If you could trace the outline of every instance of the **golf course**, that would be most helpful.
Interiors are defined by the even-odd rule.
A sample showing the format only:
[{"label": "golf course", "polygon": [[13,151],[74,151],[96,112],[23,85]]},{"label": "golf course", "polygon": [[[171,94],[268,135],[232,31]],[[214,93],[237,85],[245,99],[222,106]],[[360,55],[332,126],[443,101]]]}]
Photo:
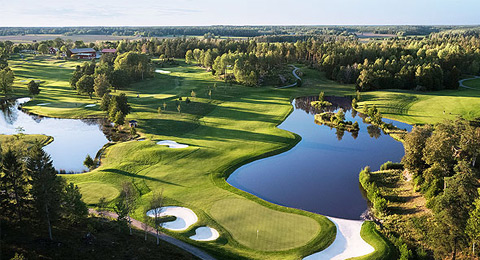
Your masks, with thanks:
[{"label": "golf course", "polygon": [[[137,131],[142,139],[114,143],[106,148],[101,157],[101,165],[88,173],[62,175],[66,180],[79,186],[84,200],[93,209],[104,197],[112,208],[120,193],[123,181],[132,182],[138,193],[133,218],[143,221],[149,208],[149,202],[154,193],[163,193],[165,206],[176,206],[188,208],[196,214],[198,221],[187,229],[180,232],[165,230],[167,234],[203,249],[218,259],[299,259],[325,249],[335,240],[336,226],[324,216],[296,209],[284,207],[267,202],[231,186],[225,180],[237,168],[252,161],[284,152],[295,146],[302,138],[296,134],[276,128],[292,111],[291,101],[297,97],[318,95],[321,91],[330,96],[355,96],[355,85],[340,84],[325,78],[323,73],[300,64],[294,64],[303,74],[301,87],[278,89],[271,87],[249,87],[228,83],[215,78],[201,67],[176,60],[178,65],[160,68],[166,73],[155,73],[155,77],[133,84],[127,89],[118,90],[111,95],[125,93],[133,110],[125,119],[138,121]],[[106,115],[99,107],[100,99],[79,95],[70,87],[69,80],[74,68],[82,62],[57,60],[48,55],[40,56],[14,54],[9,62],[15,74],[15,96],[20,97],[28,96],[26,85],[30,80],[38,80],[41,84],[41,93],[22,107],[29,112],[37,115],[60,118],[98,118]],[[464,82],[474,89],[445,90],[433,92],[424,92],[389,90],[362,93],[359,105],[375,105],[385,117],[411,124],[437,123],[445,119],[453,119],[461,115],[468,119],[479,118],[480,94],[480,78]],[[369,224],[363,224],[361,236],[376,249],[367,259],[382,259],[392,253],[388,242]],[[218,239],[206,242],[189,240],[199,226],[213,227],[220,234]],[[177,149],[157,143],[163,141],[170,141],[186,145]],[[191,102],[184,102],[187,96]]]}]

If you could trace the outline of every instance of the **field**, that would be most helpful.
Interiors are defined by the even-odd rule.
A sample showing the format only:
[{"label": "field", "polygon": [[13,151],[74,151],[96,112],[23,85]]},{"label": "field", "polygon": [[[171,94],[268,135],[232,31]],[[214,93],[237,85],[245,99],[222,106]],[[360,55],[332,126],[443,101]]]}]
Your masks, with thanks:
[{"label": "field", "polygon": [[140,38],[136,36],[124,36],[102,35],[68,35],[68,36],[60,34],[28,34],[26,35],[18,35],[0,36],[0,41],[10,41],[16,43],[31,43],[35,41],[38,42],[49,40],[53,40],[57,38],[60,38],[66,41],[70,40],[74,42],[80,40],[86,42],[86,43],[100,41],[117,41],[125,39],[128,40],[134,40]]}]

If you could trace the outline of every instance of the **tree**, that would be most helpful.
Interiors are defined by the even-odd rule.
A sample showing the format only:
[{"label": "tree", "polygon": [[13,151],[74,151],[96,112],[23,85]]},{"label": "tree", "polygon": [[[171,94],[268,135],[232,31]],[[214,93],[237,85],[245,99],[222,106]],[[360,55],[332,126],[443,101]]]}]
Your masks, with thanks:
[{"label": "tree", "polygon": [[404,142],[405,154],[403,158],[402,157],[402,162],[407,170],[416,175],[420,174],[425,170],[427,166],[423,158],[423,150],[425,146],[426,141],[430,136],[433,130],[430,126],[415,126],[411,132],[407,134],[404,138]]},{"label": "tree", "polygon": [[111,86],[109,81],[105,74],[98,74],[94,81],[94,87],[95,95],[98,97],[102,97],[109,92],[109,90]]},{"label": "tree", "polygon": [[190,64],[193,63],[194,59],[195,60],[192,50],[188,50],[186,53],[185,57],[186,63]]},{"label": "tree", "polygon": [[160,217],[161,209],[163,206],[163,188],[160,194],[154,192],[150,201],[150,208],[152,213],[150,215],[153,219],[154,223],[154,227],[156,231],[157,246],[158,244],[159,246],[159,232],[161,223],[160,221]]},{"label": "tree", "polygon": [[474,205],[474,209],[469,213],[469,218],[467,221],[466,229],[466,233],[472,242],[472,245],[473,255],[475,255],[475,251],[476,245],[480,240],[480,198],[478,197],[477,197],[474,202],[473,207]]},{"label": "tree", "polygon": [[40,85],[33,80],[31,80],[28,84],[28,89],[30,94],[33,95],[38,95],[40,92]]},{"label": "tree", "polygon": [[50,240],[53,240],[52,233],[52,221],[58,218],[60,208],[62,189],[62,184],[60,178],[56,174],[51,158],[42,148],[40,144],[36,144],[31,151],[27,161],[27,172],[32,180],[31,194],[32,194],[35,210],[38,219],[46,221]]},{"label": "tree", "polygon": [[322,90],[322,92],[320,92],[318,101],[323,102],[324,100],[325,94]]},{"label": "tree", "polygon": [[115,119],[114,120],[115,126],[120,126],[124,124],[125,122],[125,116],[121,111],[117,111],[115,115]]},{"label": "tree", "polygon": [[111,98],[109,94],[107,93],[105,93],[102,98],[101,100],[100,107],[102,111],[108,111],[110,104]]},{"label": "tree", "polygon": [[27,204],[29,180],[23,168],[22,162],[15,152],[10,149],[2,156],[2,168],[3,174],[0,180],[4,187],[4,191],[3,192],[7,198],[7,205],[4,205],[9,209],[13,208],[16,213],[18,220],[22,221],[22,216],[23,210]]},{"label": "tree", "polygon": [[130,82],[131,81],[129,76],[126,71],[125,71],[121,69],[115,69],[112,73],[111,85],[113,86],[114,90],[126,88],[129,86]]},{"label": "tree", "polygon": [[64,189],[62,201],[62,214],[64,218],[71,224],[76,224],[80,223],[85,220],[88,214],[88,209],[86,205],[82,200],[82,195],[79,190],[78,186],[72,183],[67,184]]},{"label": "tree", "polygon": [[94,161],[91,157],[91,156],[87,154],[87,155],[83,163],[87,168],[91,169],[94,165]]},{"label": "tree", "polygon": [[125,206],[125,211],[127,215],[127,219],[129,227],[130,235],[132,235],[132,229],[131,224],[130,213],[134,210],[136,197],[136,191],[132,183],[130,182],[123,182],[122,184],[122,188],[121,199],[122,199]]},{"label": "tree", "polygon": [[93,76],[89,75],[85,75],[81,77],[76,84],[76,88],[79,93],[82,94],[88,94],[91,99],[94,91],[94,80]]},{"label": "tree", "polygon": [[49,49],[47,45],[42,43],[42,44],[39,45],[37,50],[41,53],[43,54],[47,54],[49,53]]},{"label": "tree", "polygon": [[13,89],[14,73],[10,68],[9,68],[7,67],[1,70],[0,71],[0,91],[4,94],[5,98]]}]

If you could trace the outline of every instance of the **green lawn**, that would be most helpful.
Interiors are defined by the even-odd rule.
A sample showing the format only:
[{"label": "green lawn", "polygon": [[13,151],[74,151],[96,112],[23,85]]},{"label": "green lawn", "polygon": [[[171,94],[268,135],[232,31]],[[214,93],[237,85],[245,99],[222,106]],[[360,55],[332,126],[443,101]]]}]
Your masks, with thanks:
[{"label": "green lawn", "polygon": [[[335,237],[334,225],[323,216],[271,204],[232,187],[225,182],[225,177],[236,167],[253,159],[284,151],[298,142],[299,136],[276,128],[292,110],[290,103],[292,98],[305,95],[316,95],[321,91],[336,95],[353,94],[353,88],[322,79],[317,71],[304,69],[308,75],[302,88],[279,90],[271,88],[251,88],[234,85],[228,85],[214,79],[211,74],[198,67],[181,62],[180,66],[162,69],[173,72],[169,74],[156,74],[155,78],[132,85],[130,89],[125,90],[133,109],[127,120],[134,119],[139,122],[139,130],[148,140],[140,142],[133,141],[116,144],[107,148],[101,167],[89,173],[76,175],[64,175],[66,179],[79,185],[86,202],[94,204],[104,195],[109,200],[116,198],[122,182],[132,180],[140,195],[134,217],[141,220],[152,193],[163,191],[168,205],[177,205],[191,208],[200,218],[196,226],[183,233],[169,232],[174,236],[202,247],[221,258],[241,257],[260,259],[296,259],[327,247]],[[95,103],[99,100],[77,95],[70,87],[68,81],[76,61],[63,62],[62,68],[57,65],[57,61],[44,57],[26,57],[32,63],[23,63],[17,57],[15,61],[16,85],[22,87],[18,94],[25,93],[25,82],[19,81],[29,78],[42,80],[42,93],[24,107],[38,114],[59,117],[85,117],[102,115],[98,107],[84,108],[84,104]],[[197,226],[211,225],[220,231],[221,238],[214,242],[205,243],[189,241],[188,237]],[[190,145],[187,149],[173,149],[155,144],[161,140],[172,140]],[[249,207],[249,214],[236,214],[230,210],[219,214],[218,206],[230,201],[230,209]],[[184,100],[194,90],[197,94],[190,104],[181,101],[181,115],[177,110],[176,100],[180,95]],[[157,109],[166,103],[166,110],[159,114]],[[261,242],[256,237],[257,228]],[[37,106],[42,103],[51,103],[43,106]],[[212,89],[212,97],[207,96]]]},{"label": "green lawn", "polygon": [[[370,92],[362,93],[362,102],[359,102],[360,108],[366,104],[371,105],[375,104],[383,115],[385,117],[412,124],[432,124],[440,122],[446,119],[454,120],[458,115],[470,120],[480,117],[480,91],[471,89],[461,88],[457,90],[446,90],[431,92],[422,92],[395,90],[374,91]],[[466,85],[474,83],[466,81]]]}]

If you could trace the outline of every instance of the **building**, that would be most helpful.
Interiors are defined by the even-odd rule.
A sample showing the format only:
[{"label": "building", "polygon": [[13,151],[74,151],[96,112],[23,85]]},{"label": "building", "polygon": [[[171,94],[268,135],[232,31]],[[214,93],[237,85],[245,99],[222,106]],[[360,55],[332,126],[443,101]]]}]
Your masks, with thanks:
[{"label": "building", "polygon": [[97,57],[97,52],[92,48],[80,48],[76,49],[69,49],[67,52],[67,56],[72,58],[83,59],[93,59]]},{"label": "building", "polygon": [[102,49],[101,53],[104,54],[110,53],[113,54],[116,52],[116,49]]}]

